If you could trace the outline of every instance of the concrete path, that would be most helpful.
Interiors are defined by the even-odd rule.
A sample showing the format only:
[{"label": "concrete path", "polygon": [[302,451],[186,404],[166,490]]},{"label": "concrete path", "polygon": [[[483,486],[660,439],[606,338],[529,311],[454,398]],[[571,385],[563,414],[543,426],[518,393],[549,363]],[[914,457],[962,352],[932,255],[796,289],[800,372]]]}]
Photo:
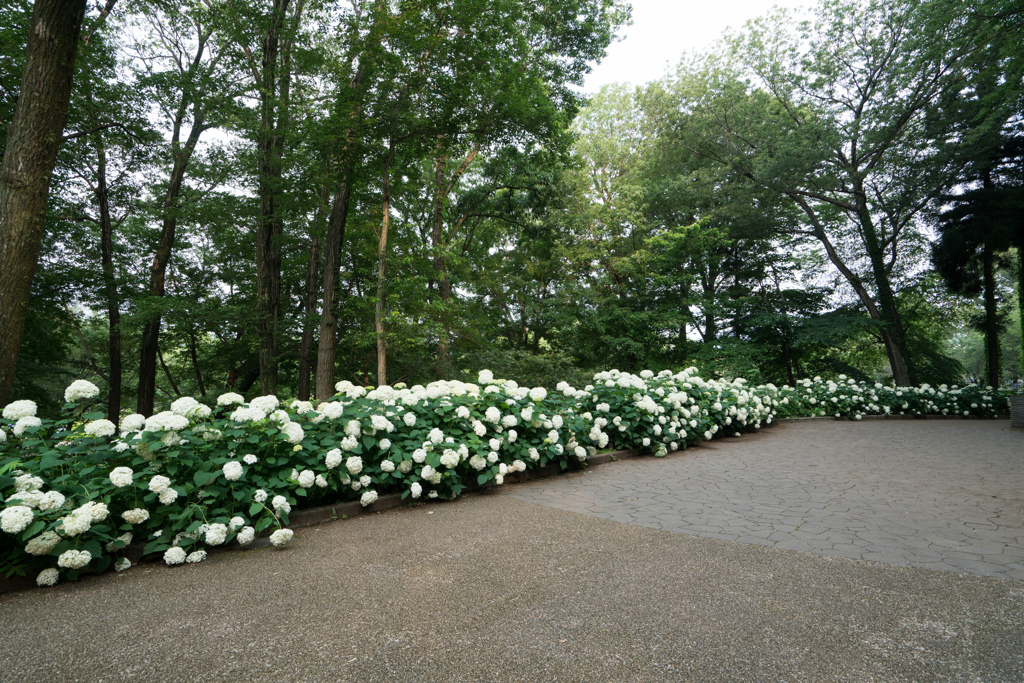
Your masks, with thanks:
[{"label": "concrete path", "polygon": [[[885,564],[670,532],[572,513],[517,499],[571,483],[578,499],[600,478],[621,482],[631,473],[663,471],[651,484],[703,467],[714,473],[713,459],[735,463],[705,490],[739,491],[737,473],[760,487],[766,502],[736,503],[754,508],[774,504],[780,520],[787,509],[821,507],[831,479],[810,468],[813,452],[875,443],[872,433],[909,439],[931,430],[948,430],[937,440],[990,468],[997,465],[980,454],[1008,445],[997,423],[910,424],[906,426],[823,424],[789,426],[667,459],[626,461],[556,481],[539,481],[445,503],[393,510],[298,530],[289,547],[214,553],[202,564],[173,567],[151,564],[51,588],[0,595],[0,681],[23,683],[139,681],[407,682],[490,681],[666,682],[994,682],[1024,681],[1024,583],[1016,580]],[[996,481],[963,477],[932,491],[937,500],[949,499],[950,518],[976,508],[955,501],[992,499],[1003,522],[1009,513],[1012,467]],[[861,460],[846,459],[854,485],[905,500],[919,460],[888,468],[887,474]],[[769,454],[804,450],[803,471],[789,479],[818,483],[792,504],[776,495],[786,479]],[[773,477],[762,481],[753,465],[757,453]]]},{"label": "concrete path", "polygon": [[661,459],[631,459],[563,477],[540,480],[505,489],[504,493],[522,500],[605,519],[686,534],[887,563],[1024,580],[1024,433],[1010,431],[1007,421],[935,420],[919,421],[893,420],[860,422],[811,421],[782,425],[737,440],[718,441]]}]

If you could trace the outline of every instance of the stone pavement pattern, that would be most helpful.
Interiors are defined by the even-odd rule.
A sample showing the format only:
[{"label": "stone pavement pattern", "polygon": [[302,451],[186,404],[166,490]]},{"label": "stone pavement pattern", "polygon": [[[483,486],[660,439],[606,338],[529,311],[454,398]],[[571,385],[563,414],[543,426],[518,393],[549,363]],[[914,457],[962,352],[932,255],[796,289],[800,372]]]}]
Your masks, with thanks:
[{"label": "stone pavement pattern", "polygon": [[887,420],[862,422],[810,421],[781,425],[739,439],[714,442],[660,459],[640,458],[507,488],[504,493],[522,500],[605,519],[675,532],[850,558],[1024,580],[1024,433],[1011,431],[1006,420]]}]

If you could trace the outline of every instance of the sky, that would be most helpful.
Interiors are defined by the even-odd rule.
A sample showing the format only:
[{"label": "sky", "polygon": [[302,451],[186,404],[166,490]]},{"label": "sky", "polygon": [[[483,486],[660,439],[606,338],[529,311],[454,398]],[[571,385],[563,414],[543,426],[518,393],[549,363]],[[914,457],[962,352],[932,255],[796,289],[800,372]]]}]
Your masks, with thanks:
[{"label": "sky", "polygon": [[684,52],[702,51],[715,43],[727,28],[740,29],[748,20],[764,15],[774,6],[796,8],[815,4],[810,0],[630,0],[633,8],[632,24],[620,33],[625,38],[609,47],[607,56],[587,77],[584,90],[593,94],[604,84],[619,82],[628,82],[634,85],[641,85],[661,78],[670,70],[674,70]]}]

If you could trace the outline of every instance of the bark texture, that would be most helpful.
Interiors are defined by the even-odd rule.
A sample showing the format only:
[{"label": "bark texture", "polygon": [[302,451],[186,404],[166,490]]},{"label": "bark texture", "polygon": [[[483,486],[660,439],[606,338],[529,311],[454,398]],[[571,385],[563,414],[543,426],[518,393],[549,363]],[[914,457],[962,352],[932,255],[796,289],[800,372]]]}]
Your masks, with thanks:
[{"label": "bark texture", "polygon": [[37,0],[34,6],[19,99],[8,132],[8,140],[0,170],[0,405],[5,405],[10,399],[24,328],[31,287],[41,247],[49,186],[68,112],[78,42],[86,5],[85,0]]}]

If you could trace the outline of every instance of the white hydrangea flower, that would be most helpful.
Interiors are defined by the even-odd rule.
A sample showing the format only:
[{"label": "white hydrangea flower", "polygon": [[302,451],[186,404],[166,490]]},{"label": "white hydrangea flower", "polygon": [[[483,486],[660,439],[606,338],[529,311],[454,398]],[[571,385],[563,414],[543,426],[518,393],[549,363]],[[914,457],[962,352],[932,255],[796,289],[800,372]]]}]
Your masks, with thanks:
[{"label": "white hydrangea flower", "polygon": [[368,506],[372,504],[378,500],[378,495],[376,491],[372,490],[367,490],[362,493],[360,498],[360,502],[363,507]]},{"label": "white hydrangea flower", "polygon": [[278,529],[270,536],[270,540],[273,545],[277,547],[283,546],[290,542],[294,536],[293,530],[289,529]]},{"label": "white hydrangea flower", "polygon": [[297,414],[302,415],[309,412],[313,412],[314,408],[310,401],[302,401],[297,399],[292,401],[289,407],[297,413]]},{"label": "white hydrangea flower", "polygon": [[313,471],[306,469],[301,472],[297,478],[300,487],[305,488],[309,488],[313,486],[316,476]]},{"label": "white hydrangea flower", "polygon": [[352,436],[345,436],[342,440],[340,446],[342,450],[346,452],[350,452],[359,446],[358,442],[356,437]]},{"label": "white hydrangea flower", "polygon": [[288,423],[291,421],[290,417],[286,411],[279,408],[270,414],[270,418],[276,422],[283,425]]},{"label": "white hydrangea flower", "polygon": [[361,457],[357,456],[352,456],[347,459],[345,463],[347,471],[352,475],[357,475],[363,470],[363,461]]},{"label": "white hydrangea flower", "polygon": [[297,444],[303,440],[304,436],[304,430],[298,423],[290,422],[282,426],[282,433],[284,433],[290,443]]},{"label": "white hydrangea flower", "polygon": [[433,444],[440,444],[444,439],[444,435],[442,431],[438,428],[434,428],[429,432],[428,436],[428,440]]},{"label": "white hydrangea flower", "polygon": [[488,462],[493,464],[494,463],[498,461],[499,457],[497,453],[492,451],[493,452],[488,453],[487,458],[486,458]]},{"label": "white hydrangea flower", "polygon": [[517,459],[512,462],[511,469],[516,472],[524,472],[527,468],[525,462],[521,460]]},{"label": "white hydrangea flower", "polygon": [[326,419],[335,420],[343,416],[344,412],[344,405],[338,402],[331,401],[333,402],[323,402],[318,406],[318,410]]},{"label": "white hydrangea flower", "polygon": [[363,474],[365,475],[360,476],[359,479],[360,484],[364,487],[370,485],[371,481],[371,476]]},{"label": "white hydrangea flower", "polygon": [[6,502],[9,504],[21,505],[31,508],[38,508],[44,498],[44,494],[37,489],[32,491],[25,491],[17,492],[7,498]]},{"label": "white hydrangea flower", "polygon": [[241,463],[235,461],[231,461],[224,464],[222,470],[225,477],[228,481],[236,481],[242,477],[244,471]]},{"label": "white hydrangea flower", "polygon": [[440,464],[449,469],[456,467],[461,460],[458,453],[455,451],[450,449],[446,449],[440,458]]},{"label": "white hydrangea flower", "polygon": [[25,416],[17,420],[12,430],[15,436],[22,437],[28,429],[40,427],[43,424],[40,418],[32,416]]},{"label": "white hydrangea flower", "polygon": [[207,552],[204,550],[196,550],[186,556],[185,561],[188,563],[195,564],[201,562],[207,558]]},{"label": "white hydrangea flower", "polygon": [[115,571],[119,573],[125,571],[131,567],[132,565],[131,561],[128,558],[122,557],[117,559],[114,563],[114,567]]},{"label": "white hydrangea flower", "polygon": [[7,420],[16,421],[24,417],[35,417],[37,410],[37,406],[35,402],[31,400],[23,399],[8,404],[3,410],[2,417]]},{"label": "white hydrangea flower", "polygon": [[252,465],[256,463],[259,459],[253,454],[247,454],[243,456],[243,462],[248,465]]},{"label": "white hydrangea flower", "polygon": [[240,516],[235,516],[230,519],[229,526],[230,530],[233,531],[245,525],[245,519]]},{"label": "white hydrangea flower", "polygon": [[244,403],[244,398],[239,394],[232,392],[228,392],[219,396],[216,403],[220,406],[225,406]]},{"label": "white hydrangea flower", "polygon": [[257,489],[254,493],[253,497],[255,502],[262,503],[266,501],[268,497],[268,495],[266,491],[262,489]]},{"label": "white hydrangea flower", "polygon": [[168,477],[161,475],[155,475],[150,481],[148,487],[149,490],[158,494],[165,490],[170,486],[171,482]]},{"label": "white hydrangea flower", "polygon": [[226,524],[220,523],[215,523],[210,525],[209,525],[205,532],[204,540],[206,544],[213,546],[220,545],[225,542],[229,530]]},{"label": "white hydrangea flower", "polygon": [[37,491],[45,484],[44,480],[40,477],[29,474],[23,474],[14,478],[15,490],[19,492],[32,491]]},{"label": "white hydrangea flower", "polygon": [[388,459],[382,461],[380,466],[382,471],[390,473],[395,471],[396,467],[395,463]]},{"label": "white hydrangea flower", "polygon": [[83,399],[93,398],[99,395],[99,388],[94,384],[86,380],[75,380],[65,391],[64,397],[66,402],[70,403],[77,402]]},{"label": "white hydrangea flower", "polygon": [[412,460],[403,460],[397,465],[397,470],[402,473],[405,474],[409,473],[412,470],[414,463]]},{"label": "white hydrangea flower", "polygon": [[150,516],[148,510],[141,508],[136,508],[124,511],[121,516],[124,520],[130,524],[140,524],[148,520]]},{"label": "white hydrangea flower", "polygon": [[476,454],[469,459],[469,463],[472,468],[478,471],[482,470],[487,464],[487,460],[478,454]]},{"label": "white hydrangea flower", "polygon": [[31,508],[26,506],[17,505],[3,509],[0,513],[0,529],[9,534],[18,534],[30,525],[35,514]]},{"label": "white hydrangea flower", "polygon": [[530,398],[534,401],[537,402],[543,401],[547,397],[547,392],[545,388],[541,387],[536,387],[531,389],[529,393]]},{"label": "white hydrangea flower", "polygon": [[360,422],[356,420],[350,420],[345,427],[345,435],[352,437],[356,437],[360,436],[362,432],[362,428]]},{"label": "white hydrangea flower", "polygon": [[333,469],[342,463],[343,457],[340,449],[332,449],[325,454],[325,464],[328,469]]},{"label": "white hydrangea flower", "polygon": [[478,384],[483,385],[491,384],[494,380],[494,377],[492,371],[486,369],[482,370],[478,373]]},{"label": "white hydrangea flower", "polygon": [[247,545],[253,541],[255,537],[255,531],[253,527],[249,526],[244,526],[237,536],[236,539],[240,545]]},{"label": "white hydrangea flower", "polygon": [[496,485],[501,486],[504,482],[504,478],[502,474],[496,474],[494,480]]},{"label": "white hydrangea flower", "polygon": [[269,414],[278,408],[279,402],[278,398],[273,395],[265,395],[253,399],[249,402],[249,406],[259,409],[265,414]]},{"label": "white hydrangea flower", "polygon": [[189,423],[188,418],[174,413],[170,411],[164,411],[146,419],[145,424],[145,430],[157,432],[160,431],[170,431],[175,432],[186,428]]},{"label": "white hydrangea flower", "polygon": [[114,553],[128,546],[132,541],[133,535],[130,531],[119,536],[112,541],[107,543],[105,547],[108,553]]},{"label": "white hydrangea flower", "polygon": [[317,474],[314,481],[315,485],[320,488],[325,488],[328,486],[328,482],[324,476],[320,474]]},{"label": "white hydrangea flower", "polygon": [[426,449],[420,448],[413,451],[412,457],[413,461],[418,464],[423,463],[426,457]]},{"label": "white hydrangea flower", "polygon": [[166,550],[163,556],[165,563],[169,565],[176,565],[185,562],[187,556],[185,550],[182,548],[175,546]]},{"label": "white hydrangea flower", "polygon": [[173,503],[177,498],[179,494],[175,489],[168,487],[159,493],[158,498],[161,504],[168,505]]},{"label": "white hydrangea flower", "polygon": [[413,412],[409,411],[404,414],[402,419],[404,423],[407,427],[411,427],[415,426],[417,420],[416,416]]},{"label": "white hydrangea flower", "polygon": [[435,471],[428,463],[422,469],[420,475],[421,479],[428,480],[434,475]]},{"label": "white hydrangea flower", "polygon": [[496,424],[500,423],[502,416],[500,410],[494,406],[489,406],[485,411],[485,420],[491,423]]},{"label": "white hydrangea flower", "polygon": [[36,580],[38,586],[42,587],[45,586],[53,586],[59,581],[59,571],[54,568],[48,568],[41,571]]},{"label": "white hydrangea flower", "polygon": [[411,497],[415,499],[420,497],[422,493],[422,487],[419,482],[415,482],[411,484],[410,489]]},{"label": "white hydrangea flower", "polygon": [[242,405],[235,409],[231,414],[229,419],[234,422],[257,422],[266,419],[266,413],[256,408]]},{"label": "white hydrangea flower", "polygon": [[278,511],[287,514],[291,512],[291,506],[287,500],[283,495],[277,495],[272,500],[272,507]]},{"label": "white hydrangea flower", "polygon": [[187,396],[178,399],[170,404],[170,410],[178,415],[188,417],[201,405],[195,398]]},{"label": "white hydrangea flower", "polygon": [[105,438],[114,435],[117,429],[113,422],[105,419],[99,419],[89,423],[84,427],[84,431],[87,435],[99,438]]},{"label": "white hydrangea flower", "polygon": [[73,549],[69,549],[63,553],[58,557],[58,566],[67,569],[79,569],[86,566],[91,561],[92,557],[91,552],[84,550],[81,551]]},{"label": "white hydrangea flower", "polygon": [[39,556],[48,555],[60,541],[61,537],[55,532],[51,530],[45,531],[41,534],[29,540],[25,547],[25,553]]}]

